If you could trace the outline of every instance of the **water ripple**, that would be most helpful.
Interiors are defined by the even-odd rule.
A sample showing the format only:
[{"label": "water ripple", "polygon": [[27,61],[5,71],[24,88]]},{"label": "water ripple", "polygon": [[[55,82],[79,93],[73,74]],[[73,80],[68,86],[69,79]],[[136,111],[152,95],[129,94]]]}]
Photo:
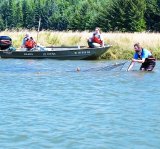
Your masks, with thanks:
[{"label": "water ripple", "polygon": [[67,61],[41,60],[13,60],[1,60],[0,71],[0,121],[0,144],[1,148],[13,149],[26,148],[33,149],[40,148],[81,149],[122,149],[126,148],[137,149],[156,149],[160,148],[160,116],[160,106],[159,72],[157,69],[152,73],[145,73],[137,71],[130,72],[120,71],[76,72],[75,69],[78,66],[85,69],[107,65],[114,62],[110,61]]}]

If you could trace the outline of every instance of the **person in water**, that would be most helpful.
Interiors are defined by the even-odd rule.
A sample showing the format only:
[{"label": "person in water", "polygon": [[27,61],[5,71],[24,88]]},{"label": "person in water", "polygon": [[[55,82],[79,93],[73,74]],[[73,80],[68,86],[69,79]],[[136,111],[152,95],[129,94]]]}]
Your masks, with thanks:
[{"label": "person in water", "polygon": [[152,53],[148,50],[144,48],[141,47],[139,43],[135,43],[137,44],[134,44],[134,49],[135,51],[134,56],[130,65],[127,71],[131,70],[134,65],[136,62],[141,63],[142,63],[141,68],[140,66],[140,70],[145,71],[152,71],[154,68],[156,64],[156,60],[152,55]]},{"label": "person in water", "polygon": [[104,40],[102,36],[101,31],[99,27],[96,27],[94,32],[90,38],[88,40],[88,45],[90,48],[103,47],[104,47]]}]

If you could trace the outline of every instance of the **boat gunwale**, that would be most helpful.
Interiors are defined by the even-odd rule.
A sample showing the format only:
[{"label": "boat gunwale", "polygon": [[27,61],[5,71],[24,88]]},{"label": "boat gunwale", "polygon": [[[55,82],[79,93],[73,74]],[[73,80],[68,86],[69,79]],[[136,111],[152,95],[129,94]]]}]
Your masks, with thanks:
[{"label": "boat gunwale", "polygon": [[29,50],[31,51],[24,50],[26,51],[22,50],[11,51],[7,50],[0,50],[0,57],[3,58],[11,58],[28,59],[32,59],[49,58],[56,59],[79,60],[77,59],[82,60],[95,60],[106,52],[110,47],[111,46],[106,46],[108,47],[91,48],[85,47],[87,48],[79,48],[81,49],[76,48],[68,50],[64,50],[61,48],[60,48],[61,50],[53,50],[55,49],[49,50]]},{"label": "boat gunwale", "polygon": [[[7,52],[37,52],[35,53],[39,52],[43,52],[58,51],[75,51],[90,50],[99,50],[106,49],[107,47],[107,49],[111,47],[112,46],[100,47],[93,48],[85,47],[82,48],[72,47],[74,49],[70,49],[70,47],[62,47],[58,46],[60,47],[51,47],[53,48],[49,47],[40,47],[44,49],[45,50],[39,50],[37,49],[33,50],[35,49],[31,50],[21,50],[21,49],[13,51],[7,50],[9,49],[4,50],[0,50],[0,51]],[[46,50],[49,49],[51,50]],[[60,50],[57,50],[58,49]]]}]

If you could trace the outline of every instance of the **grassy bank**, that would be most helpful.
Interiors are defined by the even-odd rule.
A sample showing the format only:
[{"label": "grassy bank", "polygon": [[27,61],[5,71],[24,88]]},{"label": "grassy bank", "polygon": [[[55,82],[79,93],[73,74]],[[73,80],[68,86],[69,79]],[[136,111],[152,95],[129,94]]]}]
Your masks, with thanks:
[{"label": "grassy bank", "polygon": [[[109,51],[102,56],[103,59],[131,59],[134,51],[133,48],[134,43],[139,42],[140,42],[143,47],[149,49],[147,50],[151,50],[153,54],[156,58],[160,60],[160,33],[103,33],[104,39],[107,44],[111,44],[112,46]],[[92,34],[88,32],[87,31],[83,32],[70,32],[72,31],[64,32],[43,31],[40,31],[38,35],[38,42],[37,39],[37,32],[35,31],[29,31],[30,35],[37,41],[39,45],[45,46],[49,46],[53,45],[57,46],[62,45],[81,45],[88,46],[86,42],[87,38]],[[22,40],[27,31],[23,29],[23,31],[16,32],[18,31],[8,31],[0,32],[0,35],[6,35],[10,36],[13,40],[13,46],[17,48],[19,48],[21,45]]]}]

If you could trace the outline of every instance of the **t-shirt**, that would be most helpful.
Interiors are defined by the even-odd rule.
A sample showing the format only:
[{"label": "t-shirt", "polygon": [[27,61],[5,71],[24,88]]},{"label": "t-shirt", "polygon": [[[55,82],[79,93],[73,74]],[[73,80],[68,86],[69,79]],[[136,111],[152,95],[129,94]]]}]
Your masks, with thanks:
[{"label": "t-shirt", "polygon": [[[152,55],[151,52],[146,49],[142,49],[140,56],[142,59],[148,58],[148,57]],[[134,59],[138,59],[139,58],[139,54],[136,52],[135,51],[134,58]]]},{"label": "t-shirt", "polygon": [[95,36],[99,38],[101,40],[103,40],[103,38],[101,34],[94,32],[92,36],[92,38]]},{"label": "t-shirt", "polygon": [[26,41],[30,38],[28,37],[24,37],[23,42],[22,40],[22,45],[26,46],[25,45]]},{"label": "t-shirt", "polygon": [[90,36],[89,41],[92,42],[92,40],[94,37],[94,36],[101,40],[102,42],[103,40],[103,38],[101,34],[95,32]]}]

